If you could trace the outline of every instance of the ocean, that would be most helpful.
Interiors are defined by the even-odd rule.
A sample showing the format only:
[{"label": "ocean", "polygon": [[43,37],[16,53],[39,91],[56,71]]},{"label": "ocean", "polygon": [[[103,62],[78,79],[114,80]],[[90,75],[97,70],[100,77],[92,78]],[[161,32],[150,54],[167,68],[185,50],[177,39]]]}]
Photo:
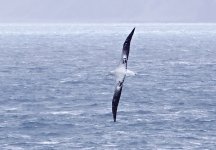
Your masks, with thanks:
[{"label": "ocean", "polygon": [[[0,150],[62,150],[83,149],[87,150],[104,149],[143,149],[147,150],[184,149],[216,149],[216,24],[168,24],[0,24]],[[133,70],[138,75],[130,77],[126,77],[118,109],[117,122],[113,122],[111,105],[115,87],[115,79],[109,73],[119,65],[123,42],[134,26],[136,30],[131,43],[131,48],[128,63],[128,69]]]}]

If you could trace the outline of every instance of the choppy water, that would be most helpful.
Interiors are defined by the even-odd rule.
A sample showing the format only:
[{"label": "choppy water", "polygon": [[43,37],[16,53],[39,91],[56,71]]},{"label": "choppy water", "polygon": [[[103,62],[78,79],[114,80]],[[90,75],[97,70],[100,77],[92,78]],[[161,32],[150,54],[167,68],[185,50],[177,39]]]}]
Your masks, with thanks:
[{"label": "choppy water", "polygon": [[126,78],[124,85],[116,123],[112,121],[111,102],[115,85],[115,79],[107,74],[117,66],[119,61],[123,42],[134,26],[130,24],[90,25],[13,25],[1,24],[0,29],[0,145],[2,150],[36,150],[105,149],[212,149],[216,149],[216,24],[136,24],[136,30],[132,42],[128,65],[129,69],[137,72],[138,76]]}]

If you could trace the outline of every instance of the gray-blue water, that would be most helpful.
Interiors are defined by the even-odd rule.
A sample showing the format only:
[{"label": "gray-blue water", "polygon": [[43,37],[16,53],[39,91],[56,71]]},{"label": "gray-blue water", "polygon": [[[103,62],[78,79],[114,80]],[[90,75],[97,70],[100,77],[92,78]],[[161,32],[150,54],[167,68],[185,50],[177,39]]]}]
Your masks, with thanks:
[{"label": "gray-blue water", "polygon": [[136,30],[131,45],[128,68],[139,74],[133,77],[127,77],[125,81],[117,115],[117,123],[112,122],[111,103],[115,86],[115,80],[109,74],[119,63],[123,41],[135,25],[130,24],[90,25],[51,24],[47,25],[15,25],[1,24],[0,29],[0,150],[37,150],[106,149],[200,149],[216,149],[216,24],[136,24]]}]

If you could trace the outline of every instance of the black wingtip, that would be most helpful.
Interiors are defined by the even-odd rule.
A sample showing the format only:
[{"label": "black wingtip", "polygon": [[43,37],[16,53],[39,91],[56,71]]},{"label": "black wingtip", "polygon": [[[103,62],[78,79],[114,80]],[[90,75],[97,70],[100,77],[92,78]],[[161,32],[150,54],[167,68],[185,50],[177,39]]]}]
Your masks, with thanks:
[{"label": "black wingtip", "polygon": [[131,35],[132,38],[133,35],[135,30],[135,26],[129,35]]},{"label": "black wingtip", "polygon": [[134,32],[136,28],[135,26],[131,32],[131,33],[135,33]]},{"label": "black wingtip", "polygon": [[130,34],[128,36],[126,40],[126,42],[130,42],[134,33],[135,29],[135,27],[134,27]]},{"label": "black wingtip", "polygon": [[113,114],[113,121],[116,122],[116,114]]},{"label": "black wingtip", "polygon": [[116,122],[117,109],[116,107],[116,109],[114,108],[112,112],[113,112],[113,121]]}]

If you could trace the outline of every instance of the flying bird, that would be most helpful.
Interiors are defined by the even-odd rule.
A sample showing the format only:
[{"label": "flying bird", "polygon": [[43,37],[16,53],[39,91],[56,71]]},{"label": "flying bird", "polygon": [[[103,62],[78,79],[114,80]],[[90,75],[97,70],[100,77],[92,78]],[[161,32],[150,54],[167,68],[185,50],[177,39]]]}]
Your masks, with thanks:
[{"label": "flying bird", "polygon": [[135,27],[128,36],[125,41],[123,45],[122,53],[121,58],[119,65],[113,72],[115,74],[116,78],[116,85],[113,97],[112,104],[112,110],[113,118],[114,122],[116,122],[117,110],[119,102],[121,95],[123,85],[125,78],[127,74],[127,72],[132,72],[128,70],[127,69],[127,64],[129,55],[130,47],[130,43],[135,30]]}]

